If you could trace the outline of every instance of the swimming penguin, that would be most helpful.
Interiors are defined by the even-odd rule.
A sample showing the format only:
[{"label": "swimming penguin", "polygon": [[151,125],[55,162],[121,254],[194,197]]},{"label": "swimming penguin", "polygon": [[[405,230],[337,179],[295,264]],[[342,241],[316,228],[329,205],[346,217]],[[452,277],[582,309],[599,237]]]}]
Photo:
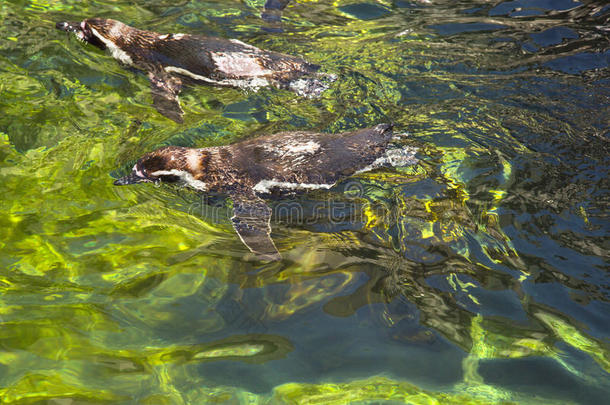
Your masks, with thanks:
[{"label": "swimming penguin", "polygon": [[[130,174],[115,181],[114,185],[125,185],[146,182],[182,182],[196,190],[227,195],[233,200],[233,211],[232,224],[244,244],[260,258],[267,260],[279,260],[280,255],[270,236],[270,225],[271,211],[263,198],[316,189],[330,189],[339,181],[358,172],[385,166],[393,162],[387,156],[392,135],[392,125],[380,124],[373,127],[345,133],[335,134],[304,132],[284,132],[243,141],[231,145],[205,148],[192,148],[167,146],[146,154],[137,161]],[[415,158],[411,150],[410,165]]]},{"label": "swimming penguin", "polygon": [[304,97],[315,97],[328,88],[328,83],[335,79],[335,75],[317,73],[320,67],[301,58],[280,53],[263,50],[235,39],[228,39],[186,34],[163,34],[137,29],[112,19],[90,18],[79,23],[69,22],[58,22],[55,27],[66,32],[72,32],[79,40],[93,45],[103,50],[108,49],[111,55],[122,64],[147,72],[151,85],[154,106],[163,115],[179,123],[183,121],[182,117],[183,113],[178,101],[178,96],[184,83],[191,82],[235,87],[254,90],[269,85],[289,89]]}]

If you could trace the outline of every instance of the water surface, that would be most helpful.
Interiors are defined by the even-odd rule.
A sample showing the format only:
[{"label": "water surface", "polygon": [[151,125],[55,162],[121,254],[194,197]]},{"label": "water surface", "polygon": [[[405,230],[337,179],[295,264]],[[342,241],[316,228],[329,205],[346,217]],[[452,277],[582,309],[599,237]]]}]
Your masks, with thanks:
[{"label": "water surface", "polygon": [[[319,1],[293,0],[276,19],[261,19],[264,1],[8,1],[0,4],[0,191],[3,195],[0,219],[0,396],[5,403],[444,403],[488,403],[492,402],[600,404],[610,395],[608,239],[608,193],[610,89],[609,7],[600,1]],[[295,198],[303,216],[276,209],[272,234],[284,260],[263,264],[251,256],[230,227],[230,202],[171,187],[113,187],[112,177],[125,173],[137,157],[162,145],[211,146],[284,130],[344,131],[390,121],[407,136],[403,145],[419,148],[417,165],[362,174],[329,191]],[[321,99],[305,100],[285,90],[265,89],[255,92],[204,86],[188,88],[180,95],[186,122],[180,126],[158,114],[152,106],[146,75],[121,68],[111,57],[54,29],[54,22],[102,15],[157,32],[184,32],[233,38],[272,50],[303,56],[339,77]]]}]

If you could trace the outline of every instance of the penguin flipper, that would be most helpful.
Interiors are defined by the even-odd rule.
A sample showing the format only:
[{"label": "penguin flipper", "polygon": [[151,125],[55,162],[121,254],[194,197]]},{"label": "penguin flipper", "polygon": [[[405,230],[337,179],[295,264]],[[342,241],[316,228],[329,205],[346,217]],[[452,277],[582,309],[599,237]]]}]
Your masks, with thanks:
[{"label": "penguin flipper", "polygon": [[178,97],[182,87],[182,81],[178,77],[168,75],[164,73],[157,73],[152,71],[147,74],[151,84],[151,90],[154,106],[160,114],[178,123],[183,123],[183,111],[179,104]]},{"label": "penguin flipper", "polygon": [[249,196],[237,194],[232,195],[234,213],[231,219],[234,228],[244,245],[260,259],[267,261],[276,261],[281,259],[281,256],[270,236],[271,230],[270,222],[271,216],[271,210],[263,200],[255,196]]}]

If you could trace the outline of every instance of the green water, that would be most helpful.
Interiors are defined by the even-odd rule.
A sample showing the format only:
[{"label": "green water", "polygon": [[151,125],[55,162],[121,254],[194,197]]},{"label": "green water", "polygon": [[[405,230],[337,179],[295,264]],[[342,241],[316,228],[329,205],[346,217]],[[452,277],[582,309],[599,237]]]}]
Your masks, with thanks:
[{"label": "green water", "polygon": [[[0,396],[2,403],[68,404],[117,403],[170,404],[228,403],[315,404],[481,403],[600,404],[610,395],[610,284],[608,276],[608,192],[610,92],[609,9],[603,2],[562,0],[478,1],[291,1],[278,23],[259,18],[265,1],[7,1],[0,3],[0,210]],[[406,143],[419,148],[417,166],[365,173],[354,179],[361,189],[342,203],[341,188],[294,199],[305,208],[320,201],[336,201],[321,215],[305,222],[274,217],[273,236],[284,260],[269,264],[255,261],[231,228],[228,202],[202,199],[193,192],[164,186],[113,187],[113,178],[125,173],[139,156],[162,145],[211,146],[284,130],[344,131],[390,121],[410,135]],[[101,16],[159,32],[184,32],[235,38],[268,49],[303,56],[339,78],[320,99],[303,99],[285,90],[267,89],[254,92],[204,86],[187,88],[180,97],[185,113],[182,126],[163,117],[152,107],[148,81],[143,74],[124,69],[109,56],[54,29],[55,22]]]}]

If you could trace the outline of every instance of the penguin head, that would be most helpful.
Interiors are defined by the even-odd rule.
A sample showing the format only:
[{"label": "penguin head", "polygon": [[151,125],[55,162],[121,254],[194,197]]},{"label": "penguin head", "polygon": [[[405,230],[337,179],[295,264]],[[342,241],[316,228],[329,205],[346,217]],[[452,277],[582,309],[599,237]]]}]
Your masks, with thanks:
[{"label": "penguin head", "polygon": [[175,182],[179,180],[179,177],[171,174],[183,170],[180,163],[183,159],[182,157],[183,153],[180,148],[174,147],[165,147],[143,155],[134,165],[130,174],[118,179],[113,183],[116,185],[126,185],[147,182],[151,182],[155,183],[162,182]]},{"label": "penguin head", "polygon": [[108,42],[115,43],[113,40],[118,37],[118,32],[123,24],[117,21],[97,18],[90,19],[86,19],[79,23],[66,21],[56,23],[56,28],[69,33],[72,32],[79,41],[91,44],[103,50],[107,48]]},{"label": "penguin head", "polygon": [[207,190],[204,182],[195,179],[201,177],[202,173],[195,170],[192,166],[194,154],[198,154],[193,149],[173,146],[167,146],[146,154],[138,160],[132,169],[131,173],[116,180],[113,185],[127,185],[145,182],[160,183],[172,183],[179,182],[184,183],[193,188],[202,191]]}]

